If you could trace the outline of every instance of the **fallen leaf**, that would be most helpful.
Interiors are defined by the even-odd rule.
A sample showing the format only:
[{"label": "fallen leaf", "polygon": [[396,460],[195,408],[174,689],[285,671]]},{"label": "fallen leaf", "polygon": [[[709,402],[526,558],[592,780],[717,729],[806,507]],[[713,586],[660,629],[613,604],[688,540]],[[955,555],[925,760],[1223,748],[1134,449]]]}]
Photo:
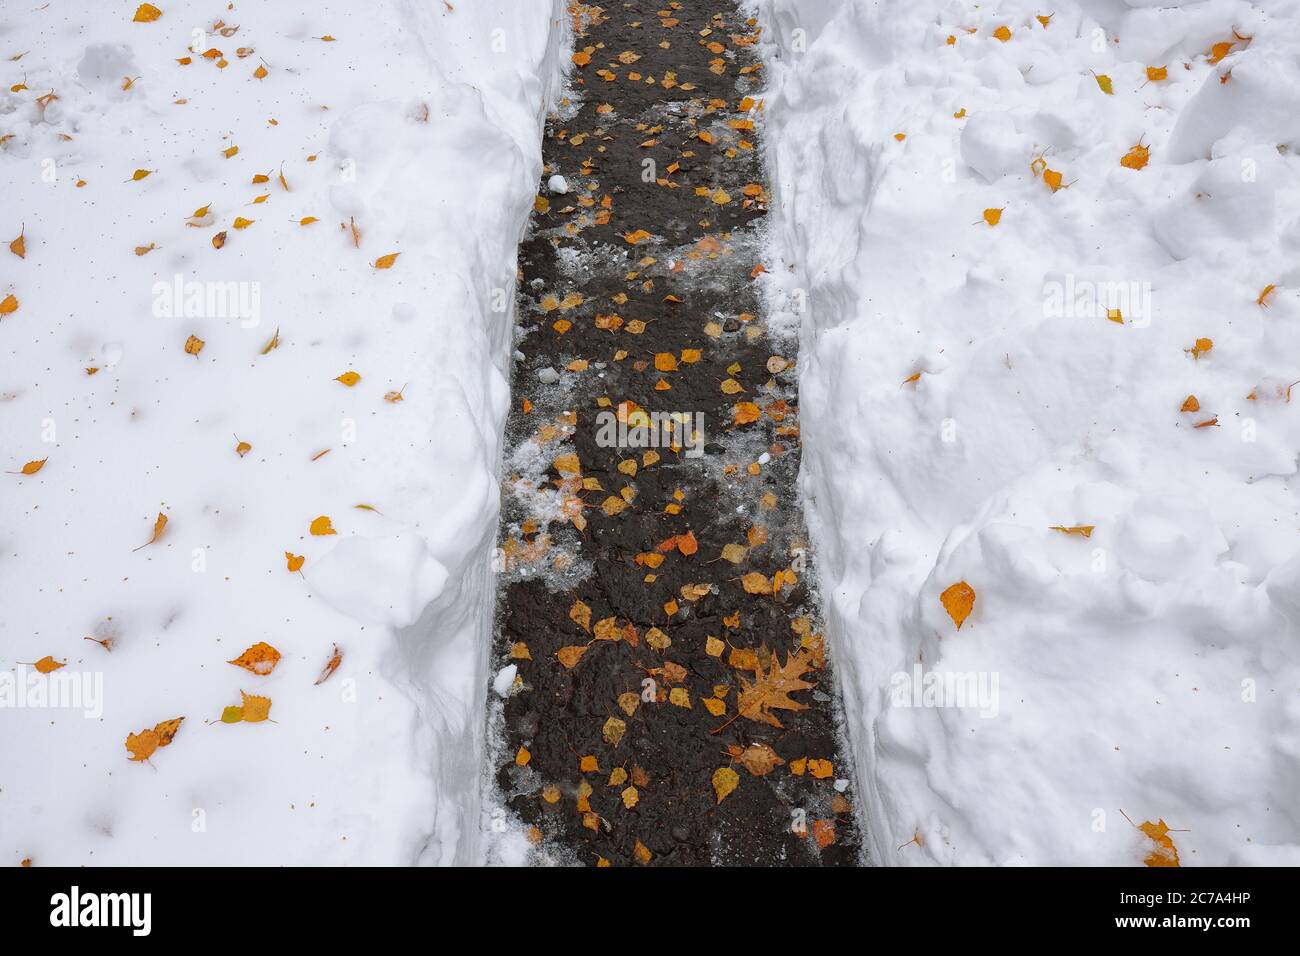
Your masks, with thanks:
[{"label": "fallen leaf", "polygon": [[260,676],[266,676],[274,670],[281,657],[280,652],[275,648],[265,642],[258,642],[248,648],[238,657],[227,662],[240,667]]},{"label": "fallen leaf", "polygon": [[735,770],[729,767],[720,767],[712,774],[712,784],[718,804],[737,788],[740,778]]},{"label": "fallen leaf", "polygon": [[953,620],[959,631],[962,624],[972,611],[976,596],[974,589],[964,581],[959,581],[943,591],[940,596],[940,600],[943,606]]},{"label": "fallen leaf", "polygon": [[151,538],[133,551],[137,551],[159,540],[168,522],[168,517],[164,514],[160,512],[155,521]]},{"label": "fallen leaf", "polygon": [[160,18],[162,14],[161,10],[155,6],[149,3],[143,3],[138,6],[133,17],[133,22],[142,23],[154,22]]},{"label": "fallen leaf", "polygon": [[333,529],[331,520],[328,516],[322,515],[312,520],[309,526],[309,533],[314,536],[323,536],[336,534],[335,528]]},{"label": "fallen leaf", "polygon": [[318,686],[329,678],[340,665],[343,655],[341,650],[337,644],[334,643],[331,654],[324,667],[321,674],[315,682],[313,686]]}]

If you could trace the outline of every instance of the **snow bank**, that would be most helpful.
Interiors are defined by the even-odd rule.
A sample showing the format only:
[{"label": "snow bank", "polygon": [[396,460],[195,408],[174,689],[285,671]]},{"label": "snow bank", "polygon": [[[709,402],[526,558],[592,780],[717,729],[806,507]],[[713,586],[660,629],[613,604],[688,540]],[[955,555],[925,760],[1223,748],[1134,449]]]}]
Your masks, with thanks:
[{"label": "snow bank", "polygon": [[[788,324],[800,323],[806,490],[876,861],[885,864],[1140,864],[1157,846],[1134,825],[1163,819],[1183,864],[1300,863],[1300,553],[1295,486],[1300,417],[1288,388],[1300,378],[1300,142],[1300,11],[1287,1],[993,3],[755,0],[768,46],[767,142],[775,174],[778,266],[765,279]],[[939,595],[962,580],[976,591],[973,612],[958,631]]]},{"label": "snow bank", "polygon": [[[228,35],[208,18],[216,8],[172,1],[154,23],[131,23],[132,6],[87,7],[71,19],[48,7],[8,10],[0,34],[0,92],[0,164],[7,187],[0,222],[6,243],[25,224],[26,258],[1,251],[0,299],[13,292],[20,308],[0,318],[0,442],[6,471],[49,458],[35,475],[5,475],[0,504],[0,572],[6,599],[0,629],[4,771],[0,786],[0,848],[37,864],[369,864],[481,860],[479,795],[501,430],[507,403],[516,251],[540,173],[540,127],[560,77],[561,3],[488,0],[450,4],[400,1],[312,12],[288,3],[222,10]],[[96,706],[43,707],[18,692],[45,654],[65,662]],[[145,765],[128,763],[125,736],[183,714],[180,734]],[[272,698],[271,723],[224,725],[216,721],[242,690]],[[272,675],[260,677],[225,663],[260,640],[284,654]],[[314,686],[335,643],[344,653],[338,672]],[[133,550],[148,539],[159,511],[169,519],[158,542]],[[329,516],[336,535],[308,534],[316,517]],[[300,574],[288,571],[285,552],[306,557]],[[387,253],[401,254],[387,271],[371,265]]]}]

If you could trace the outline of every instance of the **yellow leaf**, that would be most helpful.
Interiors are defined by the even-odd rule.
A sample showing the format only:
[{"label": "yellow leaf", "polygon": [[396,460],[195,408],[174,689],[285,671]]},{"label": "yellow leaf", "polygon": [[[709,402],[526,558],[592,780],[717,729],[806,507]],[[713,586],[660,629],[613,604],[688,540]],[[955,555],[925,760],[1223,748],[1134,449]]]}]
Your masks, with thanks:
[{"label": "yellow leaf", "polygon": [[348,371],[336,377],[335,380],[343,384],[348,387],[353,387],[359,382],[361,378],[360,374],[353,371]]},{"label": "yellow leaf", "polygon": [[959,631],[962,624],[972,611],[976,596],[974,589],[964,581],[959,581],[943,591],[940,596],[940,600],[943,606],[953,620]]},{"label": "yellow leaf", "polygon": [[376,269],[388,269],[392,267],[400,253],[390,253],[376,259],[372,266]]},{"label": "yellow leaf", "polygon": [[621,797],[624,807],[629,810],[635,807],[639,800],[639,794],[637,790],[634,786],[630,786],[621,791]]},{"label": "yellow leaf", "polygon": [[676,706],[688,709],[692,708],[691,700],[688,691],[683,687],[674,687],[670,690],[669,697],[669,702]]},{"label": "yellow leaf", "polygon": [[188,354],[197,356],[201,351],[205,344],[204,340],[200,339],[196,336],[190,335],[184,343],[184,351]]},{"label": "yellow leaf", "polygon": [[48,460],[48,457],[45,459],[30,461],[23,465],[20,470],[20,474],[27,476],[35,474],[40,471]]},{"label": "yellow leaf", "polygon": [[222,151],[224,157],[228,159],[238,154],[240,148],[236,145],[233,145]]},{"label": "yellow leaf", "polygon": [[9,294],[2,300],[0,300],[0,316],[11,314],[16,311],[19,305],[19,301],[13,294]]},{"label": "yellow leaf", "polygon": [[1113,87],[1111,79],[1107,74],[1094,74],[1095,79],[1102,92],[1108,95],[1113,95]]},{"label": "yellow leaf", "polygon": [[757,404],[750,402],[739,402],[734,407],[734,421],[736,425],[741,425],[753,422],[759,419],[761,415],[761,410]]},{"label": "yellow leaf", "polygon": [[1208,338],[1198,338],[1191,349],[1185,350],[1192,354],[1195,359],[1199,359],[1200,356],[1212,350],[1213,346],[1213,341]]},{"label": "yellow leaf", "polygon": [[241,690],[243,717],[243,722],[261,722],[269,719],[269,712],[273,702],[268,697],[247,694]]},{"label": "yellow leaf", "polygon": [[264,65],[259,65],[253,74],[256,78],[260,79],[264,78],[268,75],[268,71]]},{"label": "yellow leaf", "polygon": [[991,227],[998,226],[1003,210],[1002,208],[986,208],[983,213],[983,220]]},{"label": "yellow leaf", "polygon": [[723,546],[721,557],[730,563],[737,564],[744,560],[748,554],[748,548],[738,544],[730,543]]},{"label": "yellow leaf", "polygon": [[324,536],[337,534],[334,528],[333,530],[331,519],[325,515],[321,515],[312,520],[309,526],[309,533],[314,536]]},{"label": "yellow leaf", "polygon": [[18,237],[10,243],[9,247],[11,252],[20,258],[25,258],[25,226]]},{"label": "yellow leaf", "polygon": [[242,458],[250,451],[252,447],[250,443],[241,440],[237,444],[235,448],[236,453]]},{"label": "yellow leaf", "polygon": [[754,594],[772,594],[772,585],[768,578],[763,573],[756,571],[745,574],[741,579],[743,588],[747,593]]},{"label": "yellow leaf", "polygon": [[625,233],[623,237],[628,244],[636,245],[650,238],[651,234],[641,228],[633,231]]},{"label": "yellow leaf", "polygon": [[243,217],[236,217],[233,223],[233,227],[237,230],[243,230],[256,221]]},{"label": "yellow leaf", "polygon": [[157,21],[161,16],[163,12],[155,6],[149,3],[143,3],[138,6],[133,17],[133,22],[144,23]]},{"label": "yellow leaf", "polygon": [[311,216],[307,216],[298,221],[299,226],[306,226],[319,221],[317,217]]},{"label": "yellow leaf", "polygon": [[1146,69],[1146,74],[1148,82],[1158,82],[1167,79],[1168,72],[1166,66],[1156,67],[1147,66]]},{"label": "yellow leaf", "polygon": [[287,551],[284,553],[286,560],[288,572],[298,572],[302,567],[305,562],[305,556],[299,555],[295,555]]},{"label": "yellow leaf", "polygon": [[613,746],[617,746],[626,732],[626,723],[621,719],[611,716],[607,720],[603,726],[602,731],[602,737],[606,742]]},{"label": "yellow leaf", "polygon": [[718,804],[736,789],[740,781],[739,775],[731,767],[720,767],[712,774],[712,784]]},{"label": "yellow leaf", "polygon": [[211,242],[214,248],[221,249],[226,242],[227,234],[224,230],[215,234],[212,238]]},{"label": "yellow leaf", "polygon": [[157,542],[160,538],[168,522],[167,516],[160,512],[155,521],[151,538],[143,545],[133,550],[137,551],[150,544]]},{"label": "yellow leaf", "polygon": [[648,864],[653,857],[652,853],[639,839],[635,841],[633,855],[637,862],[643,865]]},{"label": "yellow leaf", "polygon": [[1085,538],[1089,538],[1095,526],[1089,525],[1081,525],[1077,526],[1052,526],[1048,529],[1069,535],[1077,535]]}]

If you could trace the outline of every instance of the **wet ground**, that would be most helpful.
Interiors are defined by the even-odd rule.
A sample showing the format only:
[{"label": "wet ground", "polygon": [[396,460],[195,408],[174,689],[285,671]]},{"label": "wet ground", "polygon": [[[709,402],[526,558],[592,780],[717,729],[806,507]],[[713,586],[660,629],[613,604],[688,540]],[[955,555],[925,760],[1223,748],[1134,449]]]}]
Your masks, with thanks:
[{"label": "wet ground", "polygon": [[760,144],[762,76],[755,31],[730,2],[636,2],[575,7],[574,85],[567,103],[546,127],[543,178],[529,236],[521,247],[518,351],[506,448],[494,670],[514,666],[513,686],[491,719],[497,803],[527,828],[537,860],[594,865],[841,865],[861,862],[850,769],[841,745],[835,684],[823,636],[797,488],[799,437],[794,337],[770,335],[758,289],[764,265],[763,226],[768,196]]}]

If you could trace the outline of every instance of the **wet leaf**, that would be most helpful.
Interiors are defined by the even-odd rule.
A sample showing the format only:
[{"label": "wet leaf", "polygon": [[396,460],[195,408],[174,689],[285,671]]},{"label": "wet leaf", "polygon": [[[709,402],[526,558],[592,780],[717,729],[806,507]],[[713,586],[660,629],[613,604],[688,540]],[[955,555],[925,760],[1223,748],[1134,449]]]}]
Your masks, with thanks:
[{"label": "wet leaf", "polygon": [[739,784],[740,778],[734,769],[727,767],[720,767],[712,774],[712,786],[716,796],[716,801],[719,805],[726,797],[734,791]]}]

